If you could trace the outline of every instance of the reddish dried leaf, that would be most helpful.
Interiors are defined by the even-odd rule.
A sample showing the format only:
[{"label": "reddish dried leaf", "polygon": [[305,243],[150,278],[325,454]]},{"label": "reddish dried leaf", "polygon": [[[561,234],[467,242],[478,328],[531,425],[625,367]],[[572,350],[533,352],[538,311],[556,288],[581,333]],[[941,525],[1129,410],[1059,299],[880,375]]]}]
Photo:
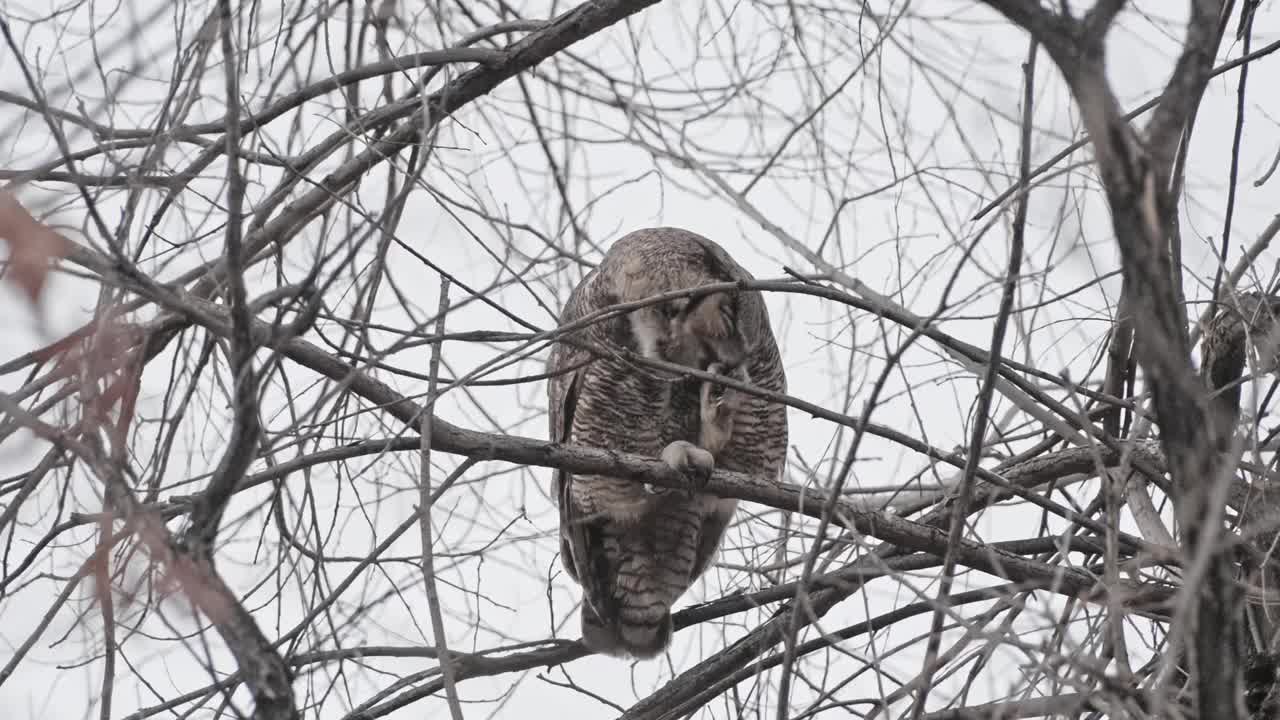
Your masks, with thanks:
[{"label": "reddish dried leaf", "polygon": [[0,239],[9,245],[8,277],[20,287],[33,303],[37,303],[49,273],[52,262],[66,256],[68,244],[65,238],[51,228],[35,219],[9,191],[0,190]]},{"label": "reddish dried leaf", "polygon": [[122,361],[133,349],[144,341],[144,333],[138,326],[123,319],[122,313],[110,308],[80,329],[33,352],[33,357],[41,363],[56,359],[56,366],[65,371],[87,373],[94,376],[99,376],[108,371],[120,369]]},{"label": "reddish dried leaf", "polygon": [[[123,312],[118,307],[108,307],[89,324],[33,353],[40,362],[53,361],[52,377],[68,380],[77,387],[84,402],[81,424],[85,431],[105,425],[114,439],[113,448],[122,448],[134,415],[140,380],[142,346],[145,340],[144,332],[136,325],[125,321]],[[112,420],[112,409],[119,404],[118,414]]]}]

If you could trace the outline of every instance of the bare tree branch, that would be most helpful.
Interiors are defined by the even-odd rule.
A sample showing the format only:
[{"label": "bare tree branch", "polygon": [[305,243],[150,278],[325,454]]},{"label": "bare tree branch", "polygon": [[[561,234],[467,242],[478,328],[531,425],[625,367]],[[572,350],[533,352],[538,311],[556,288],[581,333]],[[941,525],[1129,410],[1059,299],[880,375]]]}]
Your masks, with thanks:
[{"label": "bare tree branch", "polygon": [[1170,257],[1168,240],[1177,199],[1168,195],[1174,156],[1183,132],[1207,82],[1221,26],[1222,2],[1194,1],[1183,50],[1143,141],[1127,124],[1105,76],[1104,39],[1123,2],[1100,2],[1080,26],[1065,17],[1057,28],[1037,15],[1001,2],[990,3],[1043,42],[1068,81],[1094,145],[1096,160],[1108,198],[1125,279],[1132,287],[1135,299],[1136,355],[1151,384],[1161,436],[1178,494],[1179,518],[1189,557],[1195,560],[1188,573],[1188,588],[1198,589],[1190,601],[1195,624],[1188,637],[1194,639],[1198,705],[1202,714],[1223,717],[1242,716],[1237,636],[1238,619],[1233,565],[1222,547],[1222,511],[1229,468],[1223,466],[1217,453],[1229,437],[1229,428],[1208,412],[1206,392],[1189,364],[1190,346],[1177,276]]}]

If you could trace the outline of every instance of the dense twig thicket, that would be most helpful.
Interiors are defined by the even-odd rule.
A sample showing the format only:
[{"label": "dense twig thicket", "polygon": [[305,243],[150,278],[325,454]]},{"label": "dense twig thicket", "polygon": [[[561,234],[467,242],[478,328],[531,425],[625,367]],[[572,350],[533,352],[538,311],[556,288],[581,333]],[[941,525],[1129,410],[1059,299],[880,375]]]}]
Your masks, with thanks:
[{"label": "dense twig thicket", "polygon": [[[3,8],[0,194],[5,350],[0,357],[0,697],[6,716],[339,718],[584,716],[654,720],[690,717],[1272,717],[1280,713],[1274,429],[1275,283],[1276,94],[1249,73],[1273,74],[1280,9],[1254,1],[723,3],[593,0],[577,4],[488,2],[18,2]],[[677,224],[718,240],[761,280],[787,365],[792,447],[783,481],[717,470],[708,490],[746,501],[713,569],[683,600],[670,653],[645,664],[591,656],[577,641],[578,589],[562,573],[547,468],[606,472],[668,487],[683,482],[655,459],[545,441],[545,358],[566,293],[623,232]],[[636,357],[637,372],[674,368]]]}]

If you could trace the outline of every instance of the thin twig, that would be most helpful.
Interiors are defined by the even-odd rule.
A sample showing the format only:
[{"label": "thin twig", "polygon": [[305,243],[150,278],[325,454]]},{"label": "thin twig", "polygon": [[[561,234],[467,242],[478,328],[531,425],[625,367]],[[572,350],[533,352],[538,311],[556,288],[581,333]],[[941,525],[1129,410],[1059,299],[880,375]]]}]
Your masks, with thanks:
[{"label": "thin twig", "polygon": [[[456,688],[454,661],[449,653],[434,568],[432,509],[434,503],[431,484],[431,447],[432,423],[437,395],[437,381],[443,339],[432,344],[429,367],[428,395],[422,414],[420,426],[421,437],[419,497],[420,510],[419,519],[421,543],[421,562],[428,608],[436,647],[439,651],[440,663],[448,705],[453,720],[464,720]],[[442,338],[445,333],[445,322],[449,304],[448,296],[450,285],[448,278],[442,278],[437,312],[436,335]]]},{"label": "thin twig", "polygon": [[1020,278],[1029,201],[1030,161],[1033,115],[1035,61],[1039,50],[1039,41],[1033,36],[1030,41],[1027,60],[1023,65],[1024,87],[1022,126],[1020,144],[1020,180],[1023,185],[1013,218],[1009,260],[1003,283],[1000,305],[993,329],[988,362],[975,409],[966,463],[948,531],[947,547],[932,620],[932,631],[927,642],[919,692],[916,696],[912,711],[912,720],[918,720],[923,714],[936,669],[942,630],[956,569],[956,559],[953,553],[963,534],[967,512],[974,489],[975,476],[980,463],[1005,337]]}]

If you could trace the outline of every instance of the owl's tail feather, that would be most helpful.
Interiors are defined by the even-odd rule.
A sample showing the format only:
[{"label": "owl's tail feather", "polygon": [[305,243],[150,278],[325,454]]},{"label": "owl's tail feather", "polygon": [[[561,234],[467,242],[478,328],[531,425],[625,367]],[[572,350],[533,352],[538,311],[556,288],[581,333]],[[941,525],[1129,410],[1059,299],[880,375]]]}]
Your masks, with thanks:
[{"label": "owl's tail feather", "polygon": [[619,624],[619,637],[628,654],[639,659],[647,659],[662,654],[671,643],[673,628],[670,611],[664,608],[658,618],[625,618]]},{"label": "owl's tail feather", "polygon": [[582,642],[592,651],[617,657],[630,656],[637,659],[648,659],[661,654],[670,645],[673,629],[670,611],[664,609],[659,617],[652,618],[630,617],[623,619],[616,617],[606,619],[599,617],[590,606],[584,604],[581,610]]}]

